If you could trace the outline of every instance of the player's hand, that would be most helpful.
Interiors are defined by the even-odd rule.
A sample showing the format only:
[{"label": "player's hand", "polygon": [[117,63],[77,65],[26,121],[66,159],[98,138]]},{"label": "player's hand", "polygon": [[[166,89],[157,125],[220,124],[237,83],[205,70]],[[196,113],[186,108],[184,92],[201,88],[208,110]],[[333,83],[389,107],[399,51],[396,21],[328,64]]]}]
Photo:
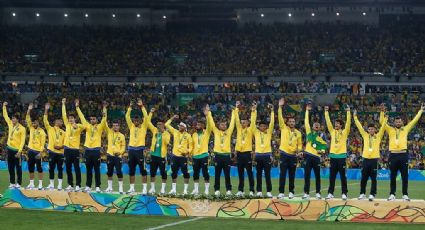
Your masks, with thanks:
[{"label": "player's hand", "polygon": [[267,107],[268,109],[273,110],[274,107],[272,103],[271,105],[270,102]]},{"label": "player's hand", "polygon": [[36,159],[41,159],[41,154],[40,153],[36,155],[35,158]]},{"label": "player's hand", "polygon": [[355,108],[353,111],[353,115],[356,116],[357,116],[357,110]]},{"label": "player's hand", "polygon": [[28,110],[32,110],[34,106],[33,103],[30,103],[28,106]]},{"label": "player's hand", "polygon": [[129,108],[130,106],[131,108],[134,104],[133,100],[130,100]]},{"label": "player's hand", "polygon": [[425,108],[425,103],[422,103],[421,106],[421,110],[423,110],[424,112]]},{"label": "player's hand", "polygon": [[65,104],[66,102],[66,98],[62,98],[62,104]]},{"label": "player's hand", "polygon": [[278,105],[280,106],[284,106],[285,102],[285,100],[283,97],[279,99]]},{"label": "player's hand", "polygon": [[326,106],[324,107],[325,111],[329,111],[329,106]]},{"label": "player's hand", "polygon": [[156,108],[152,107],[150,110],[151,113],[154,113],[156,110]]},{"label": "player's hand", "polygon": [[78,107],[79,107],[80,103],[79,99],[76,99],[75,102],[75,106]]},{"label": "player's hand", "polygon": [[20,158],[21,156],[21,152],[17,152],[15,155],[16,158]]},{"label": "player's hand", "polygon": [[65,147],[61,146],[54,146],[54,149],[59,150],[63,149]]},{"label": "player's hand", "polygon": [[104,109],[108,107],[108,102],[107,101],[103,101],[103,103],[102,104]]},{"label": "player's hand", "polygon": [[236,105],[235,103],[236,108],[239,108],[241,104],[241,102],[240,101],[236,101]]},{"label": "player's hand", "polygon": [[174,120],[179,118],[179,114],[178,116],[177,114],[173,116],[172,119]]},{"label": "player's hand", "polygon": [[5,101],[4,103],[3,101],[3,106],[7,106],[8,104],[9,103]]},{"label": "player's hand", "polygon": [[345,106],[345,110],[346,112],[350,111],[350,106],[348,105]]},{"label": "player's hand", "polygon": [[251,110],[254,111],[257,109],[257,104],[258,103],[254,102],[252,104]]},{"label": "player's hand", "polygon": [[381,103],[380,106],[380,111],[382,112],[386,112],[386,108],[385,103]]},{"label": "player's hand", "polygon": [[145,106],[144,105],[143,102],[141,98],[138,98],[137,101],[137,105],[141,107]]},{"label": "player's hand", "polygon": [[309,103],[308,105],[307,103],[306,110],[311,111],[312,109],[312,104]]},{"label": "player's hand", "polygon": [[46,103],[45,105],[45,109],[46,111],[50,109],[50,103]]}]

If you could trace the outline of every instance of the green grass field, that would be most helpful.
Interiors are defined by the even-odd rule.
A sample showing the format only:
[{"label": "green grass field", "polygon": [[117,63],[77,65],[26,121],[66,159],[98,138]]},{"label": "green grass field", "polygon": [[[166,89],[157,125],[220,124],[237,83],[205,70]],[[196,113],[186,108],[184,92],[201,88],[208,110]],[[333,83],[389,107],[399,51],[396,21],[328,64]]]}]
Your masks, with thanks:
[{"label": "green grass field", "polygon": [[[334,227],[340,229],[349,229],[358,227],[363,230],[370,229],[398,229],[402,227],[410,229],[423,229],[424,225],[388,224],[339,223],[331,222],[284,221],[264,220],[201,218],[160,217],[146,216],[118,215],[106,214],[82,213],[70,213],[39,211],[28,210],[4,209],[0,209],[1,229],[26,229],[37,226],[41,229],[119,229],[133,227],[144,229],[153,228],[182,221],[189,221],[174,226],[164,227],[166,229],[213,229],[218,222],[221,229],[236,229],[243,228],[256,229],[264,227],[271,229],[291,228],[292,229],[328,229]],[[425,183],[412,181],[409,184],[409,194],[411,199],[425,199]],[[389,181],[378,181],[378,193],[377,198],[387,198],[389,191]],[[354,198],[358,196],[360,186],[359,181],[348,181],[349,197]],[[3,191],[8,187],[8,173],[5,171],[0,171],[0,190]],[[301,196],[304,184],[303,180],[296,180],[296,195]],[[326,195],[328,180],[324,179],[322,182],[322,195]],[[277,196],[278,184],[278,180],[273,179],[273,194]],[[233,192],[237,192],[237,186],[238,182],[237,178],[232,178]],[[24,172],[24,178],[23,186],[28,185],[28,174]],[[340,197],[340,187],[337,183],[335,196]],[[102,175],[102,187],[106,188],[106,176]],[[45,173],[44,187],[48,185],[48,173]],[[182,181],[178,181],[178,192],[182,192]],[[128,178],[125,176],[125,190],[128,190]],[[314,179],[311,186],[313,190],[310,195],[314,196]],[[140,181],[136,186],[139,193],[141,189]],[[201,178],[200,190],[203,191],[203,183]],[[222,179],[222,192],[224,192],[224,179]],[[160,187],[160,182],[157,182],[157,192]],[[213,193],[213,182],[209,191]],[[114,180],[114,189],[117,189],[117,184]],[[401,188],[401,183],[398,183],[398,192]],[[85,180],[85,176],[83,173],[83,187]],[[66,177],[64,180],[64,187],[66,184]],[[401,196],[399,191],[397,199]],[[191,184],[189,191],[193,188]]]}]

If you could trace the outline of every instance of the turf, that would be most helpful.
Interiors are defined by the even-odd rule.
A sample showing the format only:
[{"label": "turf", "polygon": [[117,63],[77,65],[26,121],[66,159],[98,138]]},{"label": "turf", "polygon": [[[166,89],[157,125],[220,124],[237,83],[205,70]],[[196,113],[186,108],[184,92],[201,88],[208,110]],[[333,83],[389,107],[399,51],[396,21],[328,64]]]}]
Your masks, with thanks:
[{"label": "turf", "polygon": [[[191,218],[145,216],[139,216],[112,214],[78,213],[68,213],[11,209],[0,209],[1,229],[27,229],[38,225],[40,229],[122,229],[134,227],[145,229],[162,225],[174,223],[190,219]],[[338,223],[332,222],[311,222],[289,221],[259,220],[204,218],[189,222],[165,228],[168,229],[212,229],[218,227],[217,223],[221,229],[255,229],[266,227],[269,229],[287,228],[296,229],[327,229],[332,228],[345,229],[360,228],[363,230],[374,229],[398,229],[402,227],[409,229],[423,229],[423,225],[389,224]],[[412,199],[425,199],[425,182],[409,181],[409,194]],[[387,198],[389,191],[389,181],[378,181],[378,198]],[[349,196],[354,197],[358,196],[360,186],[359,181],[353,180],[348,181]],[[8,187],[8,175],[6,171],[0,171],[0,190],[3,191]],[[301,197],[304,183],[303,180],[296,179],[296,194]],[[328,179],[322,179],[322,195],[326,194],[328,183]],[[237,186],[238,182],[237,178],[232,178],[233,192],[237,192]],[[278,185],[278,180],[274,179],[273,184],[274,195],[277,195]],[[25,187],[28,183],[28,174],[24,172],[23,184]],[[106,176],[102,175],[102,187],[105,188],[106,184]],[[44,186],[48,185],[48,174],[44,174]],[[335,195],[340,197],[340,187],[338,182]],[[178,192],[182,192],[182,181],[178,181]],[[310,195],[314,195],[314,180],[312,180],[311,187],[313,190]],[[214,179],[212,176],[210,192],[213,190]],[[139,182],[136,189],[140,192],[141,188],[141,183]],[[156,184],[157,192],[160,187],[159,179]],[[125,189],[128,189],[127,177],[125,179]],[[222,192],[224,192],[224,179],[222,179]],[[401,190],[401,182],[398,183],[398,190]],[[201,178],[201,189],[203,192],[203,182]],[[167,186],[167,191],[170,187],[170,179]],[[117,184],[114,180],[114,188],[117,189]],[[85,176],[83,173],[83,184],[85,183]],[[66,177],[63,184],[66,185]],[[247,191],[247,183],[245,188]]]}]

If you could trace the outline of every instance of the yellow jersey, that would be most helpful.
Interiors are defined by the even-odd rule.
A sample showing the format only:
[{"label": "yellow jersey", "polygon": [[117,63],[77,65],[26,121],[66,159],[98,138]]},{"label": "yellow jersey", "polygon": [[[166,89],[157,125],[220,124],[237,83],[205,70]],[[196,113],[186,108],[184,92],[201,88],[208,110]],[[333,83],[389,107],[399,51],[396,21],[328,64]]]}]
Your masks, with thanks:
[{"label": "yellow jersey", "polygon": [[193,158],[208,156],[208,153],[209,141],[212,129],[211,130],[211,126],[207,121],[206,129],[205,129],[200,132],[194,132],[192,135],[193,145],[192,157],[195,157]]},{"label": "yellow jersey", "polygon": [[146,135],[148,127],[148,119],[150,119],[152,115],[150,112],[149,115],[148,115],[145,107],[142,107],[143,121],[139,126],[135,126],[131,119],[131,113],[132,109],[133,108],[129,107],[126,113],[125,117],[128,127],[130,131],[129,145],[129,149],[139,148],[140,147],[144,147],[145,143]]},{"label": "yellow jersey", "polygon": [[327,127],[331,137],[330,151],[329,154],[331,158],[345,158],[347,153],[347,141],[350,130],[351,122],[351,112],[347,111],[346,119],[346,123],[344,128],[343,130],[339,129],[339,130],[334,129],[334,128],[330,119],[329,112],[325,110],[325,118]]},{"label": "yellow jersey", "polygon": [[235,122],[237,133],[237,135],[235,149],[238,152],[252,152],[253,148],[253,133],[256,127],[255,124],[255,120],[253,124],[252,121],[252,111],[251,114],[251,122],[249,127],[243,128],[240,122],[239,113],[239,112],[235,113]]},{"label": "yellow jersey", "polygon": [[251,112],[251,127],[255,127],[254,129],[255,147],[255,153],[258,154],[271,154],[272,152],[271,141],[272,143],[272,136],[274,128],[274,111],[271,111],[270,117],[270,121],[269,126],[266,132],[262,132],[258,129],[255,126],[257,114],[257,110]]},{"label": "yellow jersey", "polygon": [[354,118],[355,124],[357,127],[362,137],[363,141],[363,146],[362,157],[368,159],[375,159],[380,158],[380,149],[381,141],[384,135],[386,123],[386,120],[384,123],[376,134],[372,136],[367,132],[364,129],[357,116],[355,114]]},{"label": "yellow jersey", "polygon": [[32,125],[32,123],[29,115],[27,112],[26,119],[27,124],[29,131],[30,129],[30,135],[29,139],[28,148],[35,151],[40,152],[44,150],[44,146],[46,142],[46,135],[45,131],[41,128],[40,127],[34,128]]},{"label": "yellow jersey", "polygon": [[152,123],[149,119],[148,127],[149,129],[152,133],[152,138],[150,151],[152,156],[156,156],[159,157],[164,158],[167,156],[168,146],[169,142],[170,144],[171,137],[170,133],[164,130],[165,131],[161,133]]},{"label": "yellow jersey", "polygon": [[[319,136],[317,132],[311,130],[311,128],[309,120],[309,110],[306,110],[305,113],[305,121],[304,119],[306,134],[306,144],[305,149],[304,151],[315,156],[321,157],[320,156],[320,152],[316,149],[320,146],[317,145],[321,145],[324,146],[327,144],[326,141],[324,141],[322,137]],[[309,135],[313,136],[311,137],[316,139],[312,141],[310,140],[309,140]],[[312,143],[312,142],[316,142],[317,143]]]},{"label": "yellow jersey", "polygon": [[281,132],[280,139],[280,145],[279,149],[284,152],[290,155],[294,155],[303,149],[302,139],[302,135],[300,131],[296,129],[292,129],[286,125],[285,121],[283,117],[282,109],[279,105],[278,112],[278,117],[280,132]]},{"label": "yellow jersey", "polygon": [[212,129],[212,131],[214,134],[214,146],[213,150],[215,153],[224,154],[230,154],[231,152],[231,144],[232,136],[235,124],[235,114],[239,112],[237,108],[232,111],[231,120],[228,128],[224,131],[221,130],[217,128],[214,122],[214,120],[210,111],[208,113],[207,117],[207,121]]},{"label": "yellow jersey", "polygon": [[71,149],[78,149],[80,148],[80,144],[81,132],[86,129],[82,126],[84,125],[75,123],[76,124],[71,124],[68,120],[68,118],[66,112],[66,107],[63,103],[62,108],[62,117],[64,122],[65,128],[64,146]]},{"label": "yellow jersey", "polygon": [[105,130],[106,126],[106,116],[103,116],[103,117],[100,123],[98,124],[93,125],[88,122],[87,121],[84,116],[79,107],[77,107],[76,109],[79,117],[85,130],[86,134],[84,146],[87,148],[92,149],[96,149],[101,147],[101,142],[103,131]]},{"label": "yellow jersey", "polygon": [[107,149],[107,153],[112,156],[116,156],[121,157],[125,152],[126,144],[125,135],[120,132],[116,132],[109,128],[107,124],[106,123],[107,137],[108,142]]},{"label": "yellow jersey", "polygon": [[60,147],[64,147],[65,131],[60,128],[55,126],[51,126],[48,120],[48,116],[45,114],[43,118],[44,125],[47,131],[48,139],[48,145],[47,149],[50,151],[57,153],[63,154],[64,153],[64,149],[55,149],[55,146]]},{"label": "yellow jersey", "polygon": [[176,129],[171,126],[172,118],[165,123],[166,128],[167,128],[170,132],[173,136],[173,149],[172,151],[175,156],[182,157],[182,156],[187,157],[191,154],[193,146],[192,139],[191,135],[187,132],[186,131],[182,132]]},{"label": "yellow jersey", "polygon": [[22,151],[25,144],[26,135],[26,131],[25,127],[18,123],[14,126],[8,115],[6,106],[3,106],[3,116],[7,124],[8,128],[8,135],[7,144],[8,148],[9,148],[18,152]]}]

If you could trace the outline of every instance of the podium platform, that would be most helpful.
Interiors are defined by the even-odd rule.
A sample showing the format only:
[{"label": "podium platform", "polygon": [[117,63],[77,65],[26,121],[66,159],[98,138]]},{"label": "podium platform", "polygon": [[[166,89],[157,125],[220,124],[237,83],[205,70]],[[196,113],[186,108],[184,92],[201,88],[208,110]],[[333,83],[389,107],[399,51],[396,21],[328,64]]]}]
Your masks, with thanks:
[{"label": "podium platform", "polygon": [[0,199],[0,208],[16,208],[76,212],[91,212],[125,214],[171,216],[187,216],[218,217],[264,219],[273,219],[319,221],[371,222],[393,222],[416,223],[425,223],[425,200],[415,200],[408,202],[399,200],[395,201],[377,200],[372,202],[353,199],[345,201],[339,199],[331,200],[307,200],[295,199],[291,200],[267,199],[252,199],[219,201],[203,200],[191,200],[187,199],[137,195],[122,195],[118,194],[51,191],[9,189],[5,191],[4,197]]}]

